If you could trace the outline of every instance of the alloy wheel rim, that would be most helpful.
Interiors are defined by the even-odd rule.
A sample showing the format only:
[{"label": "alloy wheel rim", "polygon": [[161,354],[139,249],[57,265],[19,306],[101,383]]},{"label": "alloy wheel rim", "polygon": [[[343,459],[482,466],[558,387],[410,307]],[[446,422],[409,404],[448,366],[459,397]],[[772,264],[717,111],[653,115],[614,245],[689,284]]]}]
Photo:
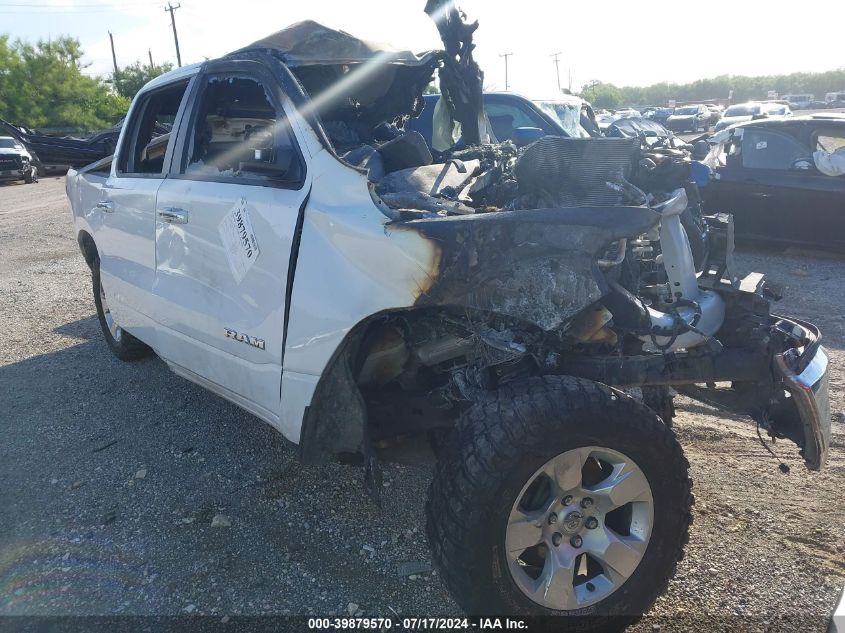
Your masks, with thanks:
[{"label": "alloy wheel rim", "polygon": [[516,585],[528,598],[546,608],[566,611],[587,607],[607,598],[624,584],[640,564],[650,541],[654,518],[654,501],[648,480],[637,464],[623,453],[603,447],[591,446],[569,450],[551,459],[534,473],[519,493],[508,518],[505,536],[505,548],[510,574]]},{"label": "alloy wheel rim", "polygon": [[109,308],[104,290],[101,283],[99,291],[100,295],[100,301],[105,322],[110,333],[115,341],[120,341],[122,336],[122,329],[117,324]]}]

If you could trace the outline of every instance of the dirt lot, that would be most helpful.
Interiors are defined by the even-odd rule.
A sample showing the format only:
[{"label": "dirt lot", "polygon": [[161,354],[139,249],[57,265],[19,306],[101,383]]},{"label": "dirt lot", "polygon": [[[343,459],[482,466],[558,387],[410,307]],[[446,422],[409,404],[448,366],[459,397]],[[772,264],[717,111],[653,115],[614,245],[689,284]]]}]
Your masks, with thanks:
[{"label": "dirt lot", "polygon": [[[360,470],[339,465],[303,469],[295,459],[295,451],[271,429],[239,409],[170,373],[157,358],[124,365],[111,355],[102,340],[94,313],[89,272],[77,250],[61,179],[49,178],[36,185],[0,185],[0,315],[5,333],[0,354],[0,614],[292,614],[443,615],[459,613],[435,573],[426,571],[430,560],[422,528],[422,509],[431,468],[424,465],[387,464],[383,509],[378,509],[363,495]],[[779,311],[813,321],[822,328],[832,359],[833,453],[823,472],[806,472],[794,446],[778,442],[772,448],[792,470],[785,475],[758,441],[751,423],[680,397],[677,431],[691,463],[697,501],[691,540],[676,579],[636,631],[708,629],[710,624],[730,629],[823,631],[845,577],[845,370],[845,260],[747,250],[737,256],[741,269],[762,271],[790,287]],[[400,565],[417,562],[423,571],[405,575]],[[784,618],[801,617],[787,626]]]}]

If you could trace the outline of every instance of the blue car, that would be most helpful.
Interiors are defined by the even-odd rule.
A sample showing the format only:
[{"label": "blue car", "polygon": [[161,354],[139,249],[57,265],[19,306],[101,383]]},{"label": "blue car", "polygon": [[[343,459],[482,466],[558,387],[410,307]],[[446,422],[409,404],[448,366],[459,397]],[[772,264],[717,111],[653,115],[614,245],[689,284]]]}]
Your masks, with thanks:
[{"label": "blue car", "polygon": [[[535,102],[521,96],[510,93],[487,93],[483,95],[485,112],[490,123],[492,133],[497,142],[513,141],[518,145],[535,140],[541,136],[550,135],[569,137],[574,136],[601,136],[598,128],[590,117],[592,112],[588,105],[580,112],[577,130],[567,129],[573,125],[572,121],[562,119],[559,110],[564,102],[550,101]],[[436,105],[441,95],[424,95],[425,106],[419,117],[406,121],[405,130],[415,130],[422,135],[430,147],[433,147],[433,119]],[[460,146],[462,141],[458,138],[455,145]],[[577,107],[581,108],[580,102]]]}]

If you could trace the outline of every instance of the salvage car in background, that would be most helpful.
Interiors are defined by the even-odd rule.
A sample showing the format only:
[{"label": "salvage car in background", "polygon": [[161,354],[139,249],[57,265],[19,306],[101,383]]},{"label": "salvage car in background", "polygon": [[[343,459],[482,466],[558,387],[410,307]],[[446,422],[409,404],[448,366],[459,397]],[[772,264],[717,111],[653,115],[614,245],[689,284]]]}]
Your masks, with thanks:
[{"label": "salvage car in background", "polygon": [[715,129],[716,132],[736,124],[754,120],[776,117],[787,117],[794,116],[789,104],[772,102],[748,102],[730,106],[725,111],[720,121],[716,124]]},{"label": "salvage car in background", "polygon": [[763,113],[767,118],[782,117],[787,117],[794,116],[792,110],[788,103],[783,103],[776,101],[771,102],[763,102]]},{"label": "salvage car in background", "polygon": [[651,116],[647,117],[664,126],[665,126],[668,119],[674,112],[675,108],[671,107],[659,107],[654,110]]},{"label": "salvage car in background", "polygon": [[[600,134],[587,102],[577,98],[577,100],[533,101],[514,93],[494,93],[483,94],[483,105],[495,142],[513,141],[521,145],[546,135],[586,138]],[[424,106],[420,115],[407,121],[405,129],[419,132],[429,146],[438,151],[444,151],[453,147],[463,147],[462,138],[451,136],[441,139],[439,143],[433,138],[433,120],[441,95],[424,95]]]},{"label": "salvage car in background", "polygon": [[845,107],[845,91],[836,91],[834,92],[830,92],[825,95],[824,108],[836,108]]},{"label": "salvage car in background", "polygon": [[792,94],[782,95],[781,99],[787,102],[794,110],[805,109],[809,109],[816,100],[814,95],[809,93],[805,93],[803,94]]},{"label": "salvage car in background", "polygon": [[30,184],[38,180],[38,169],[32,162],[32,157],[26,149],[17,139],[7,136],[0,136],[0,182],[20,180]]},{"label": "salvage car in background", "polygon": [[715,178],[701,191],[708,212],[728,212],[733,214],[736,236],[770,242],[830,247],[845,253],[845,119],[829,115],[813,115],[774,120],[760,120],[738,125],[711,136],[712,149],[707,162],[715,171]]},{"label": "salvage car in background", "polygon": [[618,109],[613,112],[614,115],[617,119],[622,118],[632,118],[637,117],[637,118],[642,116],[641,112],[631,107],[626,107]]},{"label": "salvage car in background", "polygon": [[[611,138],[633,138],[642,137],[650,145],[668,140],[676,138],[672,132],[652,119],[641,117],[637,117],[616,120],[608,126],[604,136]],[[678,138],[680,145],[685,143]]]},{"label": "salvage car in background", "polygon": [[706,106],[710,114],[710,125],[712,126],[716,125],[721,118],[724,108],[721,106],[713,104],[710,104]]},{"label": "salvage car in background", "polygon": [[706,132],[710,126],[711,112],[703,105],[688,105],[675,108],[673,114],[668,117],[666,121],[666,127],[673,132]]},{"label": "salvage car in background", "polygon": [[[159,76],[135,96],[114,157],[67,175],[76,239],[92,273],[94,302],[105,341],[118,358],[129,361],[155,351],[174,371],[243,407],[281,432],[308,462],[355,454],[371,495],[381,494],[379,450],[411,436],[437,438],[438,457],[425,508],[433,561],[459,605],[470,614],[573,616],[580,632],[633,622],[664,591],[688,540],[692,500],[687,460],[671,427],[673,384],[742,381],[750,387],[735,404],[778,436],[796,440],[810,469],[824,466],[830,441],[827,358],[815,326],[773,315],[759,275],[744,283],[732,268],[731,218],[714,218],[703,257],[694,256],[681,217],[701,210],[685,152],[642,145],[640,138],[568,138],[550,134],[522,147],[490,141],[482,97],[482,73],[472,56],[474,31],[451,1],[427,1],[446,49],[416,56],[309,22],[301,22],[227,56]],[[460,125],[464,149],[431,152],[419,133],[402,126],[423,111],[422,94],[438,70],[444,111],[433,115],[435,140]],[[154,122],[171,120],[173,132],[156,137]],[[612,386],[640,388],[639,400]]]},{"label": "salvage car in background", "polygon": [[[87,138],[61,137],[48,136],[22,126],[13,124],[0,119],[0,133],[10,135],[27,148],[32,157],[32,161],[41,171],[45,171],[45,166],[61,165],[66,166],[81,167],[111,155],[114,151],[116,142],[121,130],[121,122],[109,129],[98,132]],[[158,132],[167,132],[161,126]]]}]

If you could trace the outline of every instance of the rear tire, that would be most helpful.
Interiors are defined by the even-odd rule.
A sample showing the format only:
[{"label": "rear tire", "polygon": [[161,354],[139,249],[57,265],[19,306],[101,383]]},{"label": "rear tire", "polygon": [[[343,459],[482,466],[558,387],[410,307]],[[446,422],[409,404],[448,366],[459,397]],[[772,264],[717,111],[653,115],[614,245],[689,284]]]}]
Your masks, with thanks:
[{"label": "rear tire", "polygon": [[[621,628],[640,617],[665,590],[687,543],[693,499],[686,460],[672,430],[649,409],[620,392],[592,381],[558,376],[530,379],[505,385],[492,399],[475,405],[461,416],[439,459],[427,502],[427,532],[436,566],[457,602],[471,615],[576,616],[568,622],[549,626],[582,631]],[[592,557],[597,537],[603,543],[609,537],[636,544],[638,559],[626,566],[625,573],[616,573],[620,564],[609,544],[605,552],[610,563]],[[538,530],[542,541],[513,557],[523,546],[521,530],[514,546],[513,525],[524,529],[529,521],[514,520],[514,512],[530,517],[529,542]],[[611,510],[629,492],[607,493],[627,477],[629,466],[641,488],[632,499]],[[577,473],[578,490],[597,497],[588,507],[569,484],[572,473]],[[581,470],[553,465],[579,455]],[[566,485],[545,474],[551,463],[553,473],[563,472]],[[539,510],[523,505],[527,497],[539,501]],[[548,569],[553,585],[543,593]],[[535,581],[527,576],[532,567],[539,573]],[[558,594],[567,608],[555,608]],[[572,543],[578,534],[584,535],[580,546]],[[588,486],[588,466],[595,483]],[[559,560],[569,560],[569,566],[558,567]],[[648,523],[648,535],[638,533]],[[550,480],[546,491],[543,476]]]},{"label": "rear tire", "polygon": [[151,355],[153,350],[141,341],[124,330],[114,321],[114,317],[109,309],[107,299],[100,281],[100,263],[99,258],[95,258],[92,264],[92,271],[93,293],[99,321],[108,347],[116,357],[123,361],[133,361]]}]

